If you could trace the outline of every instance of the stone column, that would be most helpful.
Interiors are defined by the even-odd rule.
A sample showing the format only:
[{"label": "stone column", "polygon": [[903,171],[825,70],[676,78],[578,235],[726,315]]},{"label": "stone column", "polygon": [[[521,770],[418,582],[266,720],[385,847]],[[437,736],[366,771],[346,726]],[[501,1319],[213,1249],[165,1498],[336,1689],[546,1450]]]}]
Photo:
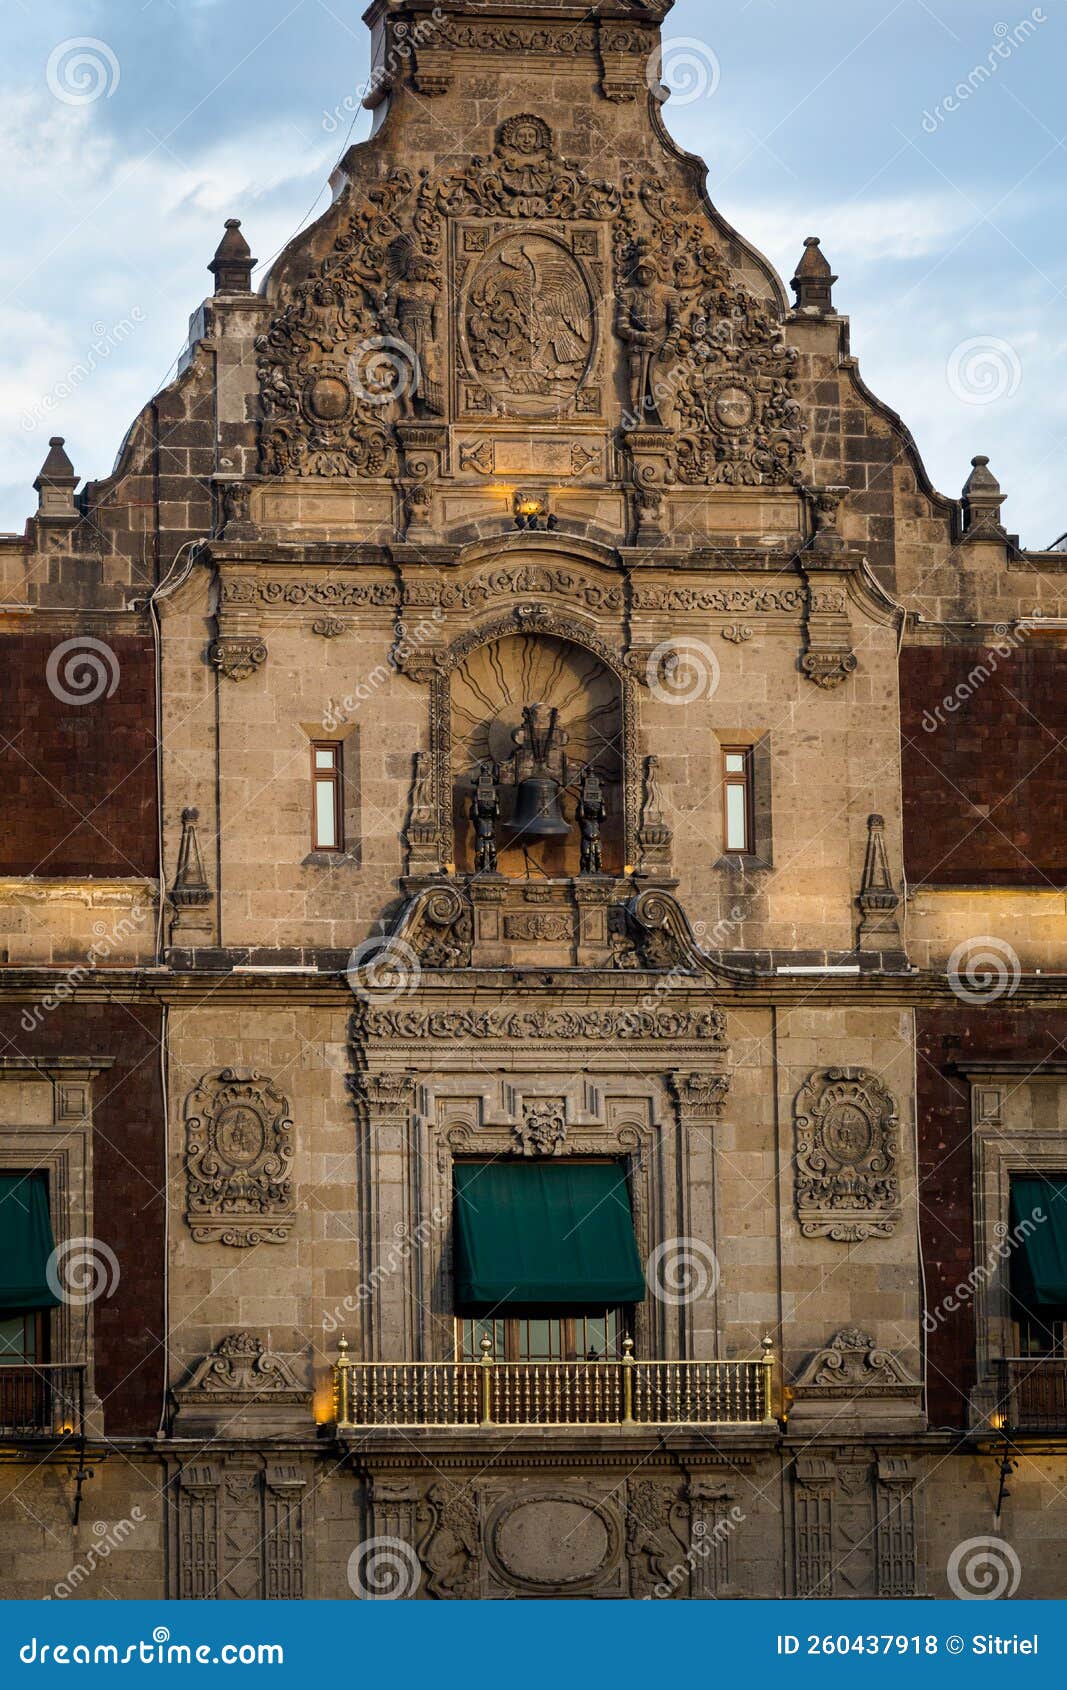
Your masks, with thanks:
[{"label": "stone column", "polygon": [[417,1274],[419,1243],[415,1196],[417,1171],[412,1154],[414,1079],[409,1072],[361,1072],[353,1079],[358,1111],[357,1163],[359,1186],[359,1234],[356,1257],[358,1280],[354,1293],[357,1301],[356,1360],[413,1360],[420,1353],[415,1325],[418,1318]]},{"label": "stone column", "polygon": [[713,1136],[730,1086],[728,1073],[672,1069],[666,1078],[676,1105],[680,1200],[675,1237],[664,1240],[663,1273],[670,1272],[674,1287],[663,1286],[677,1302],[679,1355],[692,1359],[716,1359],[719,1341],[718,1294],[719,1268],[716,1246],[715,1153]]}]

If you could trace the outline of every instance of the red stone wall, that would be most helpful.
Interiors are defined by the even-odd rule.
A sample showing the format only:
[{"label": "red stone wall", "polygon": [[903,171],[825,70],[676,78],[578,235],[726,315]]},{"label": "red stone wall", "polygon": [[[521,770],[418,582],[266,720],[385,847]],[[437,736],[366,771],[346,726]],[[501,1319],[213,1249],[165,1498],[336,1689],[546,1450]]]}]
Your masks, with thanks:
[{"label": "red stone wall", "polygon": [[93,1236],[114,1253],[120,1271],[113,1295],[100,1297],[93,1306],[97,1391],[103,1402],[107,1435],[151,1435],[160,1421],[164,1376],[164,1141],[159,1043],[162,1013],[154,1006],[131,1004],[66,1005],[50,1012],[30,1035],[22,1029],[23,1006],[0,1005],[0,1056],[71,1056],[114,1057],[113,1066],[94,1080],[93,1195]]},{"label": "red stone wall", "polygon": [[[155,795],[154,657],[150,633],[101,633],[89,638],[104,651],[77,641],[96,666],[76,671],[74,649],[56,667],[50,688],[48,660],[69,635],[17,632],[0,636],[3,681],[0,732],[0,789],[3,793],[3,827],[0,836],[0,874],[43,876],[154,876],[157,871],[157,815]],[[81,685],[87,694],[102,686],[102,695],[94,702],[70,703],[57,696],[53,686],[72,693]]]},{"label": "red stone wall", "polygon": [[905,857],[908,880],[938,885],[1067,886],[1067,654],[1035,640],[1001,655],[984,646],[910,647],[901,652],[901,708]]},{"label": "red stone wall", "polygon": [[[926,1310],[933,1311],[965,1281],[974,1267],[973,1165],[968,1081],[951,1068],[975,1059],[1041,1062],[1062,1053],[1062,1013],[1014,1012],[1002,1002],[992,1005],[916,1011],[917,1086],[920,1162],[920,1222],[926,1277]],[[938,1315],[936,1329],[926,1337],[931,1425],[966,1425],[967,1397],[975,1382],[975,1320],[973,1300],[962,1298],[956,1311]],[[1060,1023],[1060,1037],[1053,1031],[1053,1022]]]}]

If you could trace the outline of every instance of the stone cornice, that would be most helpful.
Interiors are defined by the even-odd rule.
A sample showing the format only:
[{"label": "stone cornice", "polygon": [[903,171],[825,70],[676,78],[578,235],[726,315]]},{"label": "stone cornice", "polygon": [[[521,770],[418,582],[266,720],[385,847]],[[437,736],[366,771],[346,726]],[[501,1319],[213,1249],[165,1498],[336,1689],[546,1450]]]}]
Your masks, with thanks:
[{"label": "stone cornice", "polygon": [[[331,971],[271,969],[265,965],[253,974],[227,967],[154,968],[110,968],[71,988],[70,1002],[153,1002],[191,1006],[200,998],[213,1003],[352,1006],[354,1000],[341,965]],[[906,974],[863,973],[847,977],[811,975],[782,977],[764,974],[709,981],[675,979],[670,990],[670,1005],[698,1007],[712,1002],[722,1008],[869,1006],[890,1008],[955,1007],[980,1013],[982,1006],[962,1004],[944,975],[929,969]],[[667,977],[660,971],[635,970],[625,973],[578,969],[554,970],[534,969],[423,971],[420,1004],[428,1009],[467,1005],[482,1010],[499,1001],[517,1002],[525,987],[532,1002],[543,1003],[546,991],[555,993],[560,1006],[595,1004],[630,1009]],[[54,986],[69,981],[69,968],[0,966],[0,1004],[34,1003]],[[1010,1002],[1011,1011],[1067,1005],[1067,973],[1022,976]]]}]

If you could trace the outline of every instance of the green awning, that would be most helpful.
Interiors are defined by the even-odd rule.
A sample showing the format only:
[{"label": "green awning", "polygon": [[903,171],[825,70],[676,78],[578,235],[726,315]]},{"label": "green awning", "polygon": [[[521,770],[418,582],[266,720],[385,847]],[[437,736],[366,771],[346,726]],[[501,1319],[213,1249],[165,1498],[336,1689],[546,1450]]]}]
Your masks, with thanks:
[{"label": "green awning", "polygon": [[1011,1280],[1013,1297],[1030,1310],[1067,1309],[1067,1180],[1013,1179],[1011,1186]]},{"label": "green awning", "polygon": [[48,1206],[47,1181],[42,1175],[6,1175],[0,1175],[0,1313],[12,1313],[49,1308],[61,1302],[48,1283],[45,1270],[55,1248]]},{"label": "green awning", "polygon": [[593,1311],[643,1301],[646,1287],[635,1239],[631,1207],[624,1171],[617,1163],[495,1162],[455,1164],[455,1284],[457,1308],[467,1312],[563,1307]]}]

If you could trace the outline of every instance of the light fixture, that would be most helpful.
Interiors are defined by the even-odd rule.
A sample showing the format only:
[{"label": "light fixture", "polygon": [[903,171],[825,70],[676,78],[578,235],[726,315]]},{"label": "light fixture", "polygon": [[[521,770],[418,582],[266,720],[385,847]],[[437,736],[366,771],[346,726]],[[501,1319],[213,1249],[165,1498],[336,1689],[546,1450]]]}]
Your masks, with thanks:
[{"label": "light fixture", "polygon": [[553,530],[556,526],[556,516],[546,514],[546,501],[543,495],[529,493],[516,495],[514,503],[514,520],[517,528],[538,531],[542,529]]}]

